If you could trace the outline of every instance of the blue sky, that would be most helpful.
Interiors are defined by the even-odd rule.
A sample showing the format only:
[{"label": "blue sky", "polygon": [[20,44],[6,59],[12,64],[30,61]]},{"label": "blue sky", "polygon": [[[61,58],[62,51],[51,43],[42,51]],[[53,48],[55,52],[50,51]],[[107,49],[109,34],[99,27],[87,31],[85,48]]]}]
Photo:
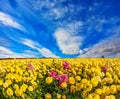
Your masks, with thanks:
[{"label": "blue sky", "polygon": [[120,57],[120,10],[119,12],[120,6],[120,0],[0,0],[0,58],[15,57],[57,57],[63,58],[72,57],[100,57],[103,55],[106,57]]}]

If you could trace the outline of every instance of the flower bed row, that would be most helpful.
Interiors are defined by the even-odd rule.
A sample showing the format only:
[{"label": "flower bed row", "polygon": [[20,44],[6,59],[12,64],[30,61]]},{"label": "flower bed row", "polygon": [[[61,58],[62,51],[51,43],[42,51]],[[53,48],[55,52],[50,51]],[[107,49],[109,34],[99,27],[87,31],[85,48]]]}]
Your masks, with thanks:
[{"label": "flower bed row", "polygon": [[1,60],[0,63],[0,99],[120,99],[120,59],[118,58],[108,58],[110,59],[104,58],[98,58],[88,59],[81,58],[79,59],[32,59],[16,60],[18,59],[10,60]]}]

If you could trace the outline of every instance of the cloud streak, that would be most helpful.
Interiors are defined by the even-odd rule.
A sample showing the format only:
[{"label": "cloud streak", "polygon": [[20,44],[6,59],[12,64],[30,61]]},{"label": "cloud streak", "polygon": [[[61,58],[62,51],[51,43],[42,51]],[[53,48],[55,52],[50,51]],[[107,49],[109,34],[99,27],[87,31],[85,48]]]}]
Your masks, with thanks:
[{"label": "cloud streak", "polygon": [[101,57],[103,55],[106,57],[120,57],[120,46],[119,45],[120,41],[119,36],[120,38],[119,30],[120,32],[120,27],[119,26],[115,28],[110,32],[115,32],[112,34],[115,34],[106,39],[96,44],[89,48],[89,49],[86,53],[79,56],[80,57]]},{"label": "cloud streak", "polygon": [[7,48],[2,46],[0,46],[0,58],[27,58],[36,57],[37,53],[34,52],[29,50],[25,50],[24,53],[18,53],[14,52]]},{"label": "cloud streak", "polygon": [[24,45],[28,46],[33,49],[39,51],[37,52],[41,52],[39,53],[44,57],[59,57],[57,56],[53,53],[53,52],[48,49],[41,46],[41,45],[34,41],[27,39],[23,39],[21,40]]},{"label": "cloud streak", "polygon": [[2,12],[0,12],[0,22],[5,25],[18,29],[23,30],[23,28],[20,24],[15,21],[15,19],[12,19],[14,18],[9,15]]}]

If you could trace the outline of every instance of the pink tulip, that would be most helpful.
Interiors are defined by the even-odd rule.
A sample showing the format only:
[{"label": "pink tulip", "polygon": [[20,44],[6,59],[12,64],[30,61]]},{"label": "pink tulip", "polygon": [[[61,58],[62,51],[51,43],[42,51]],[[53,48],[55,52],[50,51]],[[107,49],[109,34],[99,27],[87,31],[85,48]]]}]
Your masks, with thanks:
[{"label": "pink tulip", "polygon": [[67,84],[68,80],[68,76],[65,74],[63,74],[59,76],[59,84],[64,83],[62,82],[66,82]]},{"label": "pink tulip", "polygon": [[106,72],[107,71],[107,67],[106,66],[102,66],[101,68],[103,72]]},{"label": "pink tulip", "polygon": [[70,68],[70,64],[67,62],[63,62],[63,69],[65,70],[69,70]]},{"label": "pink tulip", "polygon": [[52,71],[50,72],[49,73],[50,77],[51,76],[56,80],[60,79],[59,78],[58,74],[56,72]]}]

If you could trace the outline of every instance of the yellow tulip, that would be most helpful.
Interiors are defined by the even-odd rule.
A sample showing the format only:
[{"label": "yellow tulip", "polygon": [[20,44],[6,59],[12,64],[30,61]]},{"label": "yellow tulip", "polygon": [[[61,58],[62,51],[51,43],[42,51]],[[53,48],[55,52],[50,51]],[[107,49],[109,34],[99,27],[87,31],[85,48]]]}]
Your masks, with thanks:
[{"label": "yellow tulip", "polygon": [[96,88],[95,93],[101,95],[102,93],[102,89],[97,89]]},{"label": "yellow tulip", "polygon": [[33,91],[34,90],[32,86],[29,86],[28,89],[29,91]]},{"label": "yellow tulip", "polygon": [[7,88],[6,92],[8,96],[12,96],[13,94],[13,90],[11,88]]},{"label": "yellow tulip", "polygon": [[115,85],[111,85],[110,88],[110,92],[111,94],[115,94],[117,91],[117,89]]},{"label": "yellow tulip", "polygon": [[64,95],[63,94],[62,99],[67,99],[66,95]]},{"label": "yellow tulip", "polygon": [[61,94],[57,94],[57,99],[61,99]]},{"label": "yellow tulip", "polygon": [[78,81],[82,80],[81,79],[81,77],[79,76],[75,76],[75,80]]},{"label": "yellow tulip", "polygon": [[3,81],[4,80],[0,79],[0,86],[3,85]]},{"label": "yellow tulip", "polygon": [[45,95],[45,99],[52,99],[52,97],[50,93],[46,93]]},{"label": "yellow tulip", "polygon": [[61,83],[60,87],[64,89],[67,88],[67,84],[68,83],[64,82],[62,83]]},{"label": "yellow tulip", "polygon": [[70,87],[70,92],[73,93],[76,91],[76,86],[72,85]]},{"label": "yellow tulip", "polygon": [[45,80],[45,81],[47,84],[51,84],[53,81],[53,77],[47,77]]},{"label": "yellow tulip", "polygon": [[75,78],[73,77],[69,77],[69,84],[74,84],[75,82]]},{"label": "yellow tulip", "polygon": [[106,96],[105,99],[116,99],[114,95],[108,95],[110,96]]}]

